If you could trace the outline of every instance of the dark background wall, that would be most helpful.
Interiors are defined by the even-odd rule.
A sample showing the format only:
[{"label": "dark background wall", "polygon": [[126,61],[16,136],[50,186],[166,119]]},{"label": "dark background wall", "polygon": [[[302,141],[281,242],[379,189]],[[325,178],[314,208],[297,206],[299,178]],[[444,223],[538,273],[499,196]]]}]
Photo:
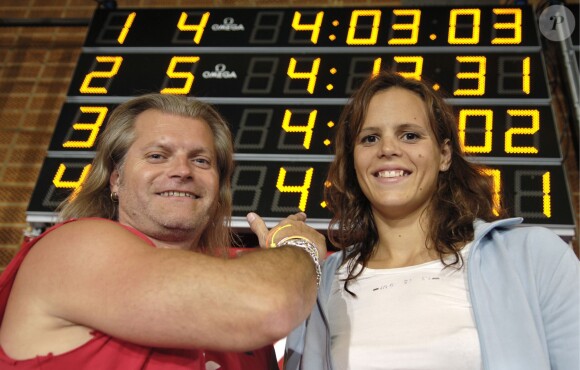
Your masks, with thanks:
[{"label": "dark background wall", "polygon": [[[20,246],[27,229],[25,212],[32,192],[68,87],[87,30],[86,26],[67,27],[57,26],[14,26],[0,28],[0,272],[6,266]],[[272,7],[295,6],[361,6],[435,4],[469,4],[469,1],[402,1],[354,0],[350,1],[332,0],[289,0],[285,1],[269,0],[118,0],[118,8],[139,7],[228,7],[255,6]],[[89,20],[98,4],[95,0],[0,0],[0,20],[38,20],[44,22],[51,19],[74,20]],[[562,144],[566,157],[565,161],[577,222],[579,209],[578,164],[563,112],[556,112],[563,133]],[[470,4],[505,4],[506,1],[474,1]],[[576,252],[578,251],[578,239],[573,241]],[[561,98],[556,91],[555,99]]]}]

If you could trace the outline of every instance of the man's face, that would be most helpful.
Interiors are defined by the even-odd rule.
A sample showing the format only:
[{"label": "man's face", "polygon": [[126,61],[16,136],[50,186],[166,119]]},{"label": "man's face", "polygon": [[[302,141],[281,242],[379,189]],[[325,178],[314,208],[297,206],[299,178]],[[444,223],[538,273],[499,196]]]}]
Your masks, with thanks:
[{"label": "man's face", "polygon": [[139,230],[155,240],[171,242],[190,241],[195,244],[213,216],[218,202],[219,186],[219,177],[213,135],[209,126],[202,120],[168,114],[157,110],[148,110],[138,116],[135,123],[135,140],[127,152],[125,162],[120,170],[115,170],[110,177],[111,190],[119,195],[119,221]]}]

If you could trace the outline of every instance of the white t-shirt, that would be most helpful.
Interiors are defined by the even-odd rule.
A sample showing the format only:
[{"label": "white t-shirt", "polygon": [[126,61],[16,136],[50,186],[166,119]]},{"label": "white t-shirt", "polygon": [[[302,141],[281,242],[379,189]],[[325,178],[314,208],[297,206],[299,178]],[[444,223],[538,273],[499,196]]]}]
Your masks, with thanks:
[{"label": "white t-shirt", "polygon": [[[482,370],[480,347],[468,294],[466,268],[446,267],[438,260],[415,266],[387,269],[365,269],[357,279],[349,284],[349,290],[357,294],[356,298],[345,291],[343,279],[347,276],[346,266],[341,267],[333,282],[328,307],[333,360],[338,370],[396,369],[419,370]],[[469,245],[461,250],[465,259]]]}]

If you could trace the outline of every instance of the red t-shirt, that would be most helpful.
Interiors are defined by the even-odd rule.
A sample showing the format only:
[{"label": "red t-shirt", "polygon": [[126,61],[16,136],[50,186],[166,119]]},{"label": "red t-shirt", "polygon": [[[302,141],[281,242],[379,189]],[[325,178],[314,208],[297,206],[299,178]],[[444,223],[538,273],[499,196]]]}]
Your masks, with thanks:
[{"label": "red t-shirt", "polygon": [[[188,369],[211,370],[253,370],[268,369],[272,358],[275,358],[274,349],[272,345],[254,351],[241,353],[207,351],[196,349],[168,349],[139,346],[110,336],[94,330],[93,338],[84,344],[68,352],[57,355],[47,354],[24,360],[17,360],[11,359],[0,346],[0,369],[32,369],[55,370],[81,369],[128,370],[136,369],[157,370],[175,370]],[[24,244],[0,277],[0,318],[3,318],[10,292],[18,270],[27,254],[39,239],[63,224],[59,224],[49,229],[38,237]],[[153,246],[152,242],[143,234],[129,227],[124,227]]]}]

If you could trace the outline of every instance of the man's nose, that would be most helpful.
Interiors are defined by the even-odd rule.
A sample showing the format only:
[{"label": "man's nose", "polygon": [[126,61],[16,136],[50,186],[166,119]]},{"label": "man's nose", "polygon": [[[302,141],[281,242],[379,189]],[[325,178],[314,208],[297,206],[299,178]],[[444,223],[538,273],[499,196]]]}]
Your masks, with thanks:
[{"label": "man's nose", "polygon": [[192,177],[193,175],[193,165],[190,160],[190,159],[184,156],[177,156],[172,159],[171,163],[170,174],[171,176],[175,176],[183,178]]}]

